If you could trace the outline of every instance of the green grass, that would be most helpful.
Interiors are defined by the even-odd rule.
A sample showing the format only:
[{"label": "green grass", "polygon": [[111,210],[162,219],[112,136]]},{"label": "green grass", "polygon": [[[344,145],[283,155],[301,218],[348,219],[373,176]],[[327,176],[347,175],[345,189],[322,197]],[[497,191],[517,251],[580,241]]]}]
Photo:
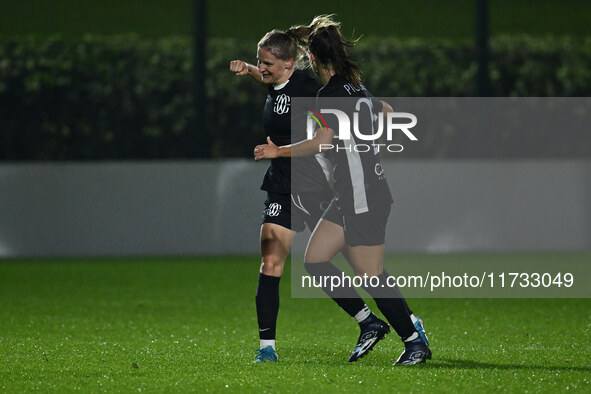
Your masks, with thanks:
[{"label": "green grass", "polygon": [[[208,30],[212,37],[230,37],[257,40],[266,32],[273,28],[286,28],[294,24],[307,23],[317,14],[336,13],[343,24],[344,33],[350,34],[354,29],[359,34],[379,36],[416,37],[442,37],[458,39],[473,38],[475,0],[447,0],[395,1],[367,0],[360,6],[358,2],[330,0],[315,3],[290,0],[273,3],[231,0],[208,0]],[[193,0],[110,0],[90,1],[68,0],[1,0],[0,5],[0,35],[38,34],[43,35],[53,34],[76,35],[85,33],[102,34],[136,33],[140,35],[155,37],[174,34],[192,34],[193,12],[192,8]],[[492,34],[515,34],[588,36],[591,23],[591,4],[584,0],[490,0],[490,29]]]},{"label": "green grass", "polygon": [[522,392],[591,391],[590,361],[591,299],[413,299],[410,304],[424,320],[432,344],[433,360],[423,366],[394,369],[391,365],[401,351],[401,344],[392,334],[367,357],[356,363],[348,363],[346,359],[358,335],[357,325],[328,299],[290,299],[289,268],[282,280],[278,335],[279,362],[253,366],[254,350],[258,344],[254,302],[258,265],[258,257],[205,257],[201,258],[0,260],[0,392],[40,391],[45,392],[146,392],[224,391],[229,392],[443,392]]}]

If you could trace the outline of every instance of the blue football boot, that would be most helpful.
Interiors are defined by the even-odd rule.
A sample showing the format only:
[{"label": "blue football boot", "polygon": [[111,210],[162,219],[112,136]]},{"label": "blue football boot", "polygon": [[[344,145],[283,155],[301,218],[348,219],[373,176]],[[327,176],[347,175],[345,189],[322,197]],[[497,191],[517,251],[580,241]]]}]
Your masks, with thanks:
[{"label": "blue football boot", "polygon": [[259,349],[257,349],[258,353],[253,363],[261,363],[267,361],[274,361],[272,362],[278,361],[278,356],[275,350],[272,346],[266,346],[266,347]]},{"label": "blue football boot", "polygon": [[429,341],[424,328],[422,319],[412,314],[410,316],[414,326],[422,340],[426,343],[427,346],[429,346]]}]

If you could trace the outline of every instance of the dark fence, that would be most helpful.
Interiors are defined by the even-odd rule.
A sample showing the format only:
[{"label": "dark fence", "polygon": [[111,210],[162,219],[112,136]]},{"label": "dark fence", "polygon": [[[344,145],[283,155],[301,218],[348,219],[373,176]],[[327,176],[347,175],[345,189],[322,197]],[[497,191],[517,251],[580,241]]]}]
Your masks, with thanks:
[{"label": "dark fence", "polygon": [[[192,92],[192,42],[187,38],[145,39],[131,36],[111,37],[89,37],[79,39],[49,38],[15,38],[0,40],[0,160],[92,160],[115,159],[172,159],[196,157],[200,142],[209,140],[211,157],[231,157],[250,156],[254,145],[263,141],[262,110],[266,92],[248,78],[238,78],[228,71],[229,60],[240,59],[255,62],[256,42],[225,39],[209,40],[206,81],[208,102],[205,119],[195,119]],[[364,72],[365,85],[377,96],[387,97],[398,96],[426,97],[471,96],[475,89],[476,64],[471,42],[409,39],[403,40],[366,38],[352,51]],[[591,96],[591,39],[522,37],[495,37],[491,42],[490,66],[491,90],[493,96]],[[559,148],[543,142],[545,136],[539,134],[540,147],[534,150],[536,157],[591,157],[591,145],[574,140]],[[417,158],[465,158],[467,150],[442,153],[437,145],[416,152]],[[490,151],[479,152],[479,157],[500,157],[493,140]],[[451,133],[446,137],[460,145],[470,143]],[[518,157],[520,152],[507,152],[506,157]],[[511,137],[499,135],[499,139]]]}]

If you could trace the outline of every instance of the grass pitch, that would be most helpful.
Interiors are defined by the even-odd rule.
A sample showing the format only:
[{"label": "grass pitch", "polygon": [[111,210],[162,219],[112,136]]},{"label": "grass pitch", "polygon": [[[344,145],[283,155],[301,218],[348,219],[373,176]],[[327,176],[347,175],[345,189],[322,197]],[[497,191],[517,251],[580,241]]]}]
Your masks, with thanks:
[{"label": "grass pitch", "polygon": [[[413,299],[409,303],[423,319],[432,344],[433,359],[425,365],[395,368],[391,366],[403,348],[393,332],[367,356],[355,364],[345,361],[359,334],[356,324],[329,299],[290,299],[289,268],[281,284],[281,306],[278,325],[278,363],[252,364],[258,344],[254,300],[259,265],[257,257],[205,257],[201,258],[153,259],[1,260],[0,268],[0,391],[5,392],[98,392],[184,392],[188,391],[237,392],[441,392],[541,392],[572,391],[589,392],[591,388],[591,299]],[[589,253],[580,254],[581,259],[589,259]]]}]

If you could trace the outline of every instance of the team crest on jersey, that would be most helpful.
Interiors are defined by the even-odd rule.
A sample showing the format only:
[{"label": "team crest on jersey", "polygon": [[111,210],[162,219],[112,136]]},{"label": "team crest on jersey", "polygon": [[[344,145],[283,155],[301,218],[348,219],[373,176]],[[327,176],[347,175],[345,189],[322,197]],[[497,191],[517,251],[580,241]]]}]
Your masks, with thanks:
[{"label": "team crest on jersey", "polygon": [[279,215],[281,211],[281,204],[277,203],[271,203],[267,209],[266,210],[266,215],[270,217],[275,217]]},{"label": "team crest on jersey", "polygon": [[374,170],[379,180],[384,180],[385,178],[384,173],[385,175],[385,172],[380,162],[379,162],[375,164]]},{"label": "team crest on jersey", "polygon": [[285,94],[282,94],[276,97],[275,101],[273,111],[278,114],[280,115],[288,113],[290,108],[291,102],[291,97]]},{"label": "team crest on jersey", "polygon": [[379,162],[375,164],[375,172],[378,177],[382,176],[384,173],[383,167],[382,166]]}]

